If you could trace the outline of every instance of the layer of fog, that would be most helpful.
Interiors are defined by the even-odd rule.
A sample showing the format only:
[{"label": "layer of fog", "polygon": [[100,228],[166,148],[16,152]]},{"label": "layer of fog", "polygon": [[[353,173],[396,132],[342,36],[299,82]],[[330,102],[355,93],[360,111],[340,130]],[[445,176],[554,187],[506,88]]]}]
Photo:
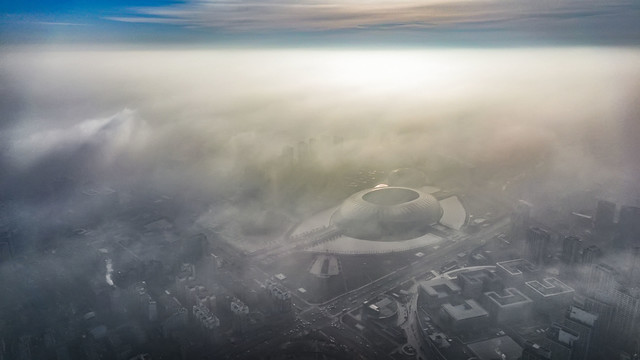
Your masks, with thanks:
[{"label": "layer of fog", "polygon": [[[57,178],[71,178],[75,186],[104,186],[132,192],[154,189],[160,193],[213,202],[222,197],[243,197],[242,191],[261,189],[253,174],[278,162],[284,148],[304,140],[343,137],[340,152],[330,146],[318,148],[316,170],[338,176],[345,166],[430,166],[425,159],[444,158],[508,178],[544,165],[544,180],[521,195],[531,201],[557,198],[558,193],[597,189],[606,197],[629,203],[638,195],[632,181],[640,172],[637,141],[640,131],[637,100],[640,90],[640,51],[616,48],[368,50],[256,50],[128,51],[71,49],[54,51],[24,48],[3,53],[1,61],[2,95],[2,197],[25,204],[28,217],[42,220],[58,210],[66,195],[52,199],[44,195]],[[74,197],[78,189],[66,189]]]}]

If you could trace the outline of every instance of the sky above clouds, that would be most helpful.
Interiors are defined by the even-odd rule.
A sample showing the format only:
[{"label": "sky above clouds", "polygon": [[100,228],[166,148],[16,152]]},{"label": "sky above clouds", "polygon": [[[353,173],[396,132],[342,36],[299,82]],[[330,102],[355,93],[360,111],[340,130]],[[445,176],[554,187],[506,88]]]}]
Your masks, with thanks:
[{"label": "sky above clouds", "polygon": [[206,0],[162,1],[146,0],[124,1],[64,1],[34,0],[0,5],[0,24],[5,42],[87,42],[94,40],[109,42],[168,42],[255,43],[299,45],[382,44],[397,44],[416,45],[427,44],[454,45],[494,44],[499,45],[536,44],[637,44],[640,38],[640,2],[632,0],[514,0],[342,0]]}]

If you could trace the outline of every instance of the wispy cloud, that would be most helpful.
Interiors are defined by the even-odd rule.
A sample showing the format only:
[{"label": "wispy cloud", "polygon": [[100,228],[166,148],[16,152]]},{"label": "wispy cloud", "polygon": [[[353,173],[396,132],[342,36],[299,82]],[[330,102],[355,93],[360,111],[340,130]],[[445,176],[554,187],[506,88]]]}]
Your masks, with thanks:
[{"label": "wispy cloud", "polygon": [[339,1],[334,0],[318,1],[311,0],[299,1],[266,1],[244,0],[227,1],[215,0],[192,0],[183,3],[157,7],[141,7],[129,9],[129,14],[107,18],[115,21],[172,24],[244,32],[271,30],[319,31],[328,30],[399,28],[413,28],[418,29],[438,27],[451,28],[501,23],[516,27],[520,25],[527,27],[534,20],[537,25],[543,27],[547,23],[578,19],[586,25],[592,24],[594,18],[603,19],[614,28],[619,28],[621,21],[634,28],[631,20],[640,18],[640,6],[638,2],[622,0],[605,1],[601,0],[518,1],[492,0],[429,0],[417,1],[361,0]]},{"label": "wispy cloud", "polygon": [[29,166],[49,154],[61,151],[72,152],[88,145],[101,145],[101,151],[105,158],[113,157],[126,144],[130,143],[135,136],[137,142],[141,140],[140,133],[143,125],[135,119],[135,113],[129,109],[125,109],[117,114],[107,118],[91,119],[82,121],[72,126],[47,129],[23,129],[14,133],[14,140],[10,142],[8,154],[20,167]]},{"label": "wispy cloud", "polygon": [[34,24],[41,25],[64,26],[85,26],[88,24],[82,23],[63,22],[43,21],[36,21],[38,22],[33,22]]}]

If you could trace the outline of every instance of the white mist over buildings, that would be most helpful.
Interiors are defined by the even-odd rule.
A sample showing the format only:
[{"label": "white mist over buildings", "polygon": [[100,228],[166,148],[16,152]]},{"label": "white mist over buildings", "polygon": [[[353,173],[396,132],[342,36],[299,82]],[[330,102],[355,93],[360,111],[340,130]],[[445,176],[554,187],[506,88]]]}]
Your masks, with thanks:
[{"label": "white mist over buildings", "polygon": [[[67,157],[95,148],[100,154],[91,166],[108,168],[127,163],[131,173],[165,183],[185,182],[201,188],[212,179],[238,168],[242,163],[261,164],[278,158],[284,146],[321,135],[344,137],[343,152],[360,161],[387,159],[396,163],[416,158],[416,154],[444,154],[472,164],[507,169],[526,165],[525,169],[542,163],[558,175],[547,185],[561,187],[569,176],[576,185],[601,184],[614,177],[622,189],[639,169],[632,159],[636,135],[640,133],[632,120],[637,109],[639,51],[623,48],[602,49],[590,48],[370,50],[309,49],[305,50],[165,50],[129,51],[68,49],[48,52],[34,48],[18,48],[3,54],[0,71],[7,80],[1,94],[18,99],[15,112],[5,117],[20,121],[0,124],[9,167],[24,170],[59,153]],[[335,165],[334,153],[316,154],[325,168]],[[103,175],[121,178],[121,173],[110,170]]]}]

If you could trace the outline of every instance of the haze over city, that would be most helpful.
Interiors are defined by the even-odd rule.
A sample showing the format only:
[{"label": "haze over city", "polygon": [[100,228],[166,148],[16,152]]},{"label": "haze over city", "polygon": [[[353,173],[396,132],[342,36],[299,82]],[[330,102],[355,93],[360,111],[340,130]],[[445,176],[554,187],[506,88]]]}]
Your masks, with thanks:
[{"label": "haze over city", "polygon": [[640,352],[640,160],[640,49],[640,7],[635,1],[347,1],[343,2],[99,1],[88,4],[43,1],[0,5],[0,285],[0,359],[314,359],[637,359]]}]

